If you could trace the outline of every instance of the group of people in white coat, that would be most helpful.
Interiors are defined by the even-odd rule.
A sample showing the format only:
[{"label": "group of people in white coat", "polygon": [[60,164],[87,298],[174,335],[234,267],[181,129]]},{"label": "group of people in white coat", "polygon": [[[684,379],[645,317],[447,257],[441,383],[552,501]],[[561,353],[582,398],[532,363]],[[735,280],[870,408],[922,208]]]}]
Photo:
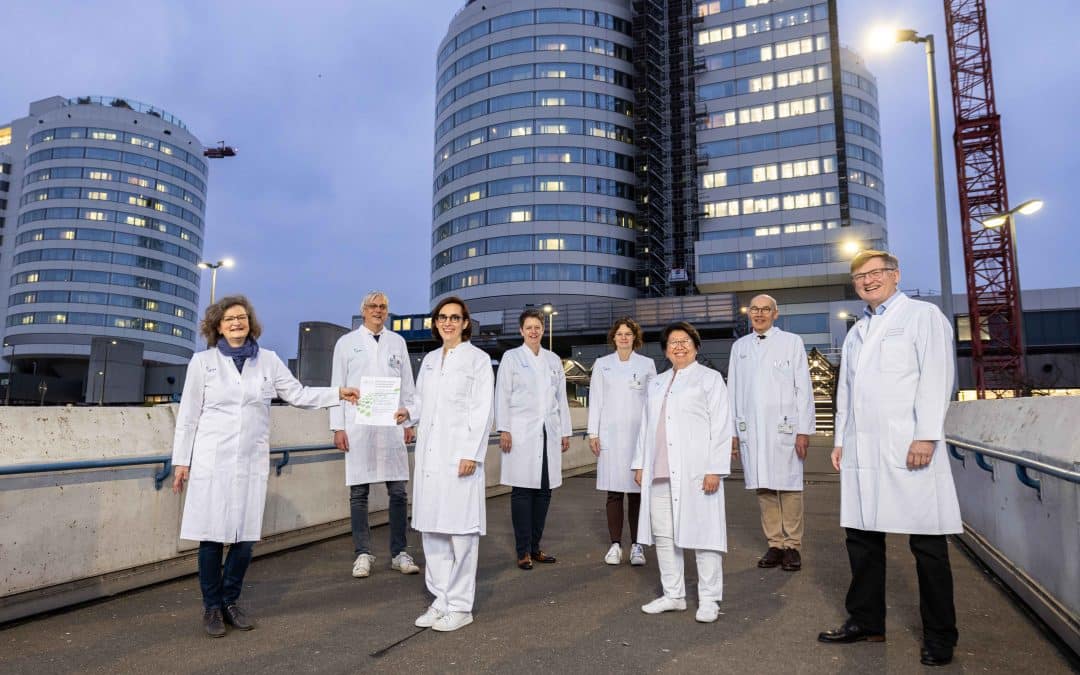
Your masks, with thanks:
[{"label": "group of people in white coat", "polygon": [[[490,357],[469,342],[473,326],[464,300],[444,298],[430,314],[439,347],[425,356],[414,381],[403,338],[384,328],[390,305],[385,293],[374,292],[363,298],[363,326],[339,339],[334,354],[332,388],[302,387],[273,352],[258,347],[259,326],[250,303],[241,296],[226,298],[208,308],[201,328],[210,348],[191,358],[174,441],[175,492],[189,485],[180,537],[199,541],[199,572],[207,634],[225,635],[225,623],[244,630],[254,625],[237,603],[254,541],[259,540],[268,473],[269,401],[275,397],[301,407],[330,407],[335,446],[345,451],[355,554],[353,576],[364,578],[374,570],[366,513],[370,484],[385,482],[390,499],[390,567],[408,575],[420,570],[406,550],[405,482],[410,478],[405,443],[415,439],[412,526],[422,534],[426,585],[434,599],[415,625],[451,632],[472,622],[479,540],[486,530],[484,465],[492,425],[499,433],[502,484],[512,486],[511,511],[518,568],[557,562],[540,547],[552,490],[561,484],[561,456],[569,446],[571,427],[564,372],[559,358],[541,346],[545,317],[531,308],[518,318],[523,344],[504,353],[496,382]],[[605,492],[610,545],[603,559],[614,566],[623,562],[623,522],[629,519],[630,564],[645,565],[644,546],[655,545],[662,595],[641,607],[648,614],[687,609],[683,551],[694,550],[698,581],[697,621],[716,622],[723,591],[722,554],[728,550],[723,482],[735,458],[741,461],[746,489],[756,490],[767,549],[757,565],[793,571],[801,569],[803,464],[814,429],[814,400],[802,339],[774,326],[780,310],[772,296],[758,295],[747,308],[753,331],[732,345],[727,384],[720,373],[698,362],[701,337],[691,324],[676,321],[661,332],[660,345],[671,367],[658,376],[653,361],[637,353],[644,339],[634,319],[617,319],[607,336],[614,352],[595,361],[590,390],[588,443],[597,460],[597,489]],[[898,260],[884,251],[863,251],[852,261],[852,285],[868,307],[846,338],[841,360],[833,464],[841,474],[842,512],[852,573],[844,625],[818,635],[822,642],[884,641],[884,537],[887,532],[910,534],[919,574],[924,633],[923,664],[950,663],[957,636],[946,535],[961,531],[958,505],[944,448],[943,424],[953,382],[952,328],[935,306],[908,298],[898,290]],[[354,410],[338,401],[357,401],[363,376],[401,377],[399,428],[354,425]]]}]

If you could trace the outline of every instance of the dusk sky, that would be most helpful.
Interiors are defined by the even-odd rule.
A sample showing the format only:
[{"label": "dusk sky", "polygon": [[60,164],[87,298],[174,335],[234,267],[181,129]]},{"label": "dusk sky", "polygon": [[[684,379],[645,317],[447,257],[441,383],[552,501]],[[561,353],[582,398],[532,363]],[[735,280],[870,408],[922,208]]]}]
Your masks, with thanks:
[{"label": "dusk sky", "polygon": [[[367,289],[382,288],[390,294],[392,312],[427,312],[429,304],[435,53],[449,21],[465,0],[430,0],[161,2],[5,0],[7,66],[0,87],[0,122],[26,116],[29,102],[51,96],[114,95],[153,104],[179,117],[208,146],[222,140],[240,149],[238,157],[211,163],[204,254],[210,260],[233,255],[238,267],[218,273],[218,294],[243,291],[253,300],[265,328],[262,343],[286,357],[295,355],[298,322],[321,320],[347,325]],[[1080,10],[1076,0],[988,0],[995,85],[1003,126],[1011,204],[1035,197],[1046,199],[1044,211],[1019,221],[1019,261],[1024,288],[1072,286],[1077,280],[1064,274],[1077,260],[1077,237],[1067,231],[1069,179],[1078,169],[1074,116],[1080,108],[1080,84],[1073,56]],[[965,289],[952,143],[952,112],[942,0],[839,0],[841,42],[863,53],[879,84],[890,244],[903,263],[902,288],[939,289],[926,77],[922,45],[903,44],[888,54],[865,53],[862,36],[879,21],[936,34],[955,291]],[[203,306],[208,296],[209,275],[204,275]]]}]

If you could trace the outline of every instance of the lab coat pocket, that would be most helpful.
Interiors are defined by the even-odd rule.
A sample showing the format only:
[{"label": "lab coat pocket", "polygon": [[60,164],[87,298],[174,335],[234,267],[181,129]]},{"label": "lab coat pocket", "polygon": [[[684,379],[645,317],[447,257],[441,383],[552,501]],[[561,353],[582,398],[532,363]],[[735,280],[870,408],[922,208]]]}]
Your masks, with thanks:
[{"label": "lab coat pocket", "polygon": [[894,467],[907,469],[907,456],[914,438],[914,420],[910,418],[905,419],[891,419],[888,423],[888,437],[883,442],[885,446],[882,453],[883,460]]},{"label": "lab coat pocket", "polygon": [[880,348],[880,371],[885,372],[902,372],[908,369],[914,360],[911,343],[902,336],[887,337],[882,340]]},{"label": "lab coat pocket", "polygon": [[270,380],[263,380],[260,387],[260,399],[264,405],[270,405],[272,400],[276,395],[276,389]]}]

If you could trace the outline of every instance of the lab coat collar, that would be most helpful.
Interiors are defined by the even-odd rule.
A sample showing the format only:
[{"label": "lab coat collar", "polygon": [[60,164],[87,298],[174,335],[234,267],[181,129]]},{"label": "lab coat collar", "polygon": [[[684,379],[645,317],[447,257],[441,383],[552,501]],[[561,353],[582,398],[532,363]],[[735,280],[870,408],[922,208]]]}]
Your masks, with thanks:
[{"label": "lab coat collar", "polygon": [[877,315],[881,315],[901,296],[907,297],[902,291],[898,290],[875,309],[877,310],[871,310],[868,304],[864,309],[864,315],[868,318]]}]

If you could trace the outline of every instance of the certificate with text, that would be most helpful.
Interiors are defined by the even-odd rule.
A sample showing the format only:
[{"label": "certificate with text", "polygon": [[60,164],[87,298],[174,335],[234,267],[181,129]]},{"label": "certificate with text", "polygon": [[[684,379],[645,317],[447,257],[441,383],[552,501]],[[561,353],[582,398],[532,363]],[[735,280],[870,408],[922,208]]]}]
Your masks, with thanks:
[{"label": "certificate with text", "polygon": [[360,379],[360,398],[356,405],[355,424],[367,426],[396,426],[395,414],[399,407],[401,381],[401,377],[385,377],[365,376]]}]

